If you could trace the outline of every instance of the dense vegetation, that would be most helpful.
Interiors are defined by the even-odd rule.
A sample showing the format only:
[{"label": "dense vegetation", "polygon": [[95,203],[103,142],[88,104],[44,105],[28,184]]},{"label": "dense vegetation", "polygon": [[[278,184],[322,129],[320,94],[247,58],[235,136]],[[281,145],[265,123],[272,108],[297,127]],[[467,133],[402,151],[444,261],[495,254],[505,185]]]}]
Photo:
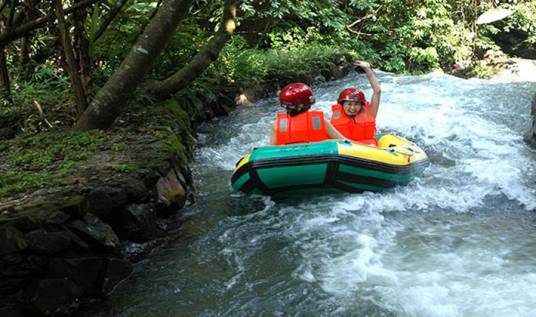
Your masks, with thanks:
[{"label": "dense vegetation", "polygon": [[[490,65],[504,57],[501,48],[510,54],[533,56],[536,39],[536,5],[534,1],[457,0],[432,0],[412,1],[390,0],[243,0],[238,2],[237,25],[232,37],[223,39],[224,46],[210,52],[217,60],[198,71],[184,83],[163,94],[155,93],[155,88],[190,63],[224,25],[219,23],[224,10],[223,1],[121,0],[1,0],[0,6],[0,87],[2,94],[0,113],[4,127],[10,127],[18,132],[71,127],[126,58],[139,37],[157,17],[158,8],[172,2],[184,4],[186,9],[162,54],[144,66],[137,93],[128,89],[128,96],[121,97],[120,111],[124,111],[127,97],[131,104],[143,105],[174,95],[185,103],[191,103],[208,95],[233,93],[252,84],[288,78],[299,78],[304,69],[326,62],[336,54],[345,53],[367,60],[385,71],[420,73],[439,68],[446,70],[455,63],[464,67],[476,65],[474,69],[486,75]],[[475,24],[478,15],[494,7],[509,8],[515,13],[505,20],[486,25]],[[1,132],[5,136],[14,134]]]}]

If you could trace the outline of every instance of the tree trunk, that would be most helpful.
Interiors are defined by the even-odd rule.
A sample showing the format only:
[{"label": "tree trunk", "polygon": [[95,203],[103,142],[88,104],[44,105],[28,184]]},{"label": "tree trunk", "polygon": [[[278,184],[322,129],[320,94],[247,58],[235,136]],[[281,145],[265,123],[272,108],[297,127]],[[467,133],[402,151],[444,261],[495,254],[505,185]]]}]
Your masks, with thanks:
[{"label": "tree trunk", "polygon": [[9,75],[7,67],[7,63],[4,49],[0,47],[0,99],[4,99],[5,98],[9,100],[11,95],[10,82]]},{"label": "tree trunk", "polygon": [[194,57],[190,63],[166,79],[148,86],[147,91],[152,95],[163,99],[181,90],[202,74],[218,56],[221,50],[234,32],[236,25],[235,21],[236,15],[237,0],[225,0],[223,13],[219,29],[214,36],[204,48]]},{"label": "tree trunk", "polygon": [[171,39],[176,28],[188,11],[192,0],[165,0],[155,16],[149,23],[127,56],[112,76],[98,92],[90,105],[75,124],[75,129],[82,130],[88,130],[96,128],[105,129],[110,127],[122,110],[123,106],[141,82],[146,73],[150,70],[153,63],[160,55]]},{"label": "tree trunk", "polygon": [[71,83],[71,87],[75,96],[78,114],[81,114],[87,107],[86,93],[83,85],[78,66],[75,59],[70,34],[66,27],[62,0],[53,0],[54,10],[57,20],[59,33],[60,31],[61,42],[65,59],[65,68],[69,76]]},{"label": "tree trunk", "polygon": [[[72,17],[74,28],[74,51],[76,60],[81,77],[84,90],[87,92],[90,79],[90,73],[89,68],[91,64],[89,53],[89,40],[86,34],[85,24],[88,14],[87,9],[82,9],[73,13]],[[77,0],[75,3],[81,1]]]},{"label": "tree trunk", "polygon": [[[22,42],[21,51],[19,59],[19,68],[18,72],[20,78],[25,79],[30,78],[33,72],[33,67],[29,66],[32,43],[32,35],[28,35],[23,38]],[[23,3],[23,10],[21,14],[23,17],[22,21],[30,21],[35,19],[40,15],[36,7],[39,4],[40,0],[25,0]]]},{"label": "tree trunk", "polygon": [[[0,45],[0,97],[4,98],[10,101],[11,95],[10,80],[8,71],[7,67],[7,63],[6,54],[3,46]],[[3,31],[5,28],[5,23],[3,18],[0,14],[0,31]]]}]

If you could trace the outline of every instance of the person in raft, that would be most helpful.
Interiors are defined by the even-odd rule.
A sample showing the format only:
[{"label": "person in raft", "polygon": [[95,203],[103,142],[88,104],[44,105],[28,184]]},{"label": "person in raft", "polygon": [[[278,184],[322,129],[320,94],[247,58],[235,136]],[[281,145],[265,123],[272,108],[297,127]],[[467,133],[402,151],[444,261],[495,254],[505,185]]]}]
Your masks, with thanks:
[{"label": "person in raft", "polygon": [[371,68],[370,64],[364,61],[355,61],[354,66],[362,68],[366,73],[371,86],[373,90],[373,94],[370,102],[367,101],[363,92],[353,87],[342,90],[337,100],[337,104],[332,106],[332,116],[330,122],[341,134],[350,140],[371,145],[377,145],[376,136],[376,118],[379,106],[381,93],[381,89],[377,79]]},{"label": "person in raft", "polygon": [[279,97],[281,106],[287,111],[278,113],[271,133],[270,144],[275,145],[280,145],[321,141],[329,139],[338,139],[347,140],[325,118],[323,111],[313,111],[309,109],[315,102],[315,98],[312,89],[308,86],[302,83],[290,83],[281,90]]}]

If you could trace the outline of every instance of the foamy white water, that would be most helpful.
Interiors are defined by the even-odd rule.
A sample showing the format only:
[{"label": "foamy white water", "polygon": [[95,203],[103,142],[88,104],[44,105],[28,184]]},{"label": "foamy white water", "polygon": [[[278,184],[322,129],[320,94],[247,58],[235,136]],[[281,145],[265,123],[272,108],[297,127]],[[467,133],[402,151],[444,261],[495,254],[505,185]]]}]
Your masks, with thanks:
[{"label": "foamy white water", "polygon": [[[195,170],[197,182],[196,202],[186,212],[183,239],[158,256],[137,267],[137,278],[111,300],[111,308],[100,311],[98,316],[149,316],[191,316],[424,316],[428,317],[453,316],[536,316],[536,153],[524,144],[522,134],[529,124],[529,101],[532,93],[536,92],[536,83],[507,84],[481,80],[465,80],[443,75],[404,77],[381,73],[382,98],[378,119],[380,132],[395,132],[416,142],[428,153],[432,164],[425,174],[407,186],[383,193],[344,194],[278,201],[265,197],[247,197],[230,192],[230,176],[236,161],[254,147],[265,145],[278,107],[275,96],[250,107],[245,107],[201,127]],[[370,99],[370,90],[363,75],[352,75],[342,80],[315,87],[318,108],[328,113],[340,90],[354,84],[364,88]]]}]

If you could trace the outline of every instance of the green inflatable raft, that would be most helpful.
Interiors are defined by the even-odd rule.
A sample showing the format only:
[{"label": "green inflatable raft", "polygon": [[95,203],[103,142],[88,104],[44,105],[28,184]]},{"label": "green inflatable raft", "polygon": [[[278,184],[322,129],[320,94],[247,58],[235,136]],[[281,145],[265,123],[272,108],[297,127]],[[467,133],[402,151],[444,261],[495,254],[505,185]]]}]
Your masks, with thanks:
[{"label": "green inflatable raft", "polygon": [[321,142],[255,148],[238,162],[232,176],[232,185],[234,190],[250,194],[259,194],[275,196],[286,195],[307,194],[321,192],[345,192],[382,191],[398,185],[405,185],[423,172],[429,163],[428,157],[422,149],[406,139],[392,134],[382,135],[378,140],[378,146],[373,146],[345,141],[330,140]]}]

